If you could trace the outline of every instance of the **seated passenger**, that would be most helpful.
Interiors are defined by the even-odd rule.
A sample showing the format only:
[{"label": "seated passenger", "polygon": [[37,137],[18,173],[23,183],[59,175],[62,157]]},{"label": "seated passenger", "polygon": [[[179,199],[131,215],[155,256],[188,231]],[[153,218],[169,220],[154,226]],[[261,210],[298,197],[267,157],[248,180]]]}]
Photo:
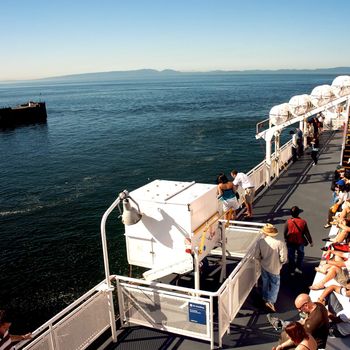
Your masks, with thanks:
[{"label": "seated passenger", "polygon": [[[310,297],[308,294],[302,293],[295,298],[295,306],[300,313],[307,314],[305,318],[298,321],[303,326],[306,333],[311,335],[316,342],[319,349],[325,349],[328,335],[329,323],[327,312],[327,310],[323,304],[318,302],[312,302]],[[275,317],[271,317],[268,313],[268,321],[272,324],[276,330],[278,328],[274,325],[277,323],[286,325],[285,330],[282,331],[281,335],[280,344],[274,349],[288,349],[293,348],[295,344],[289,337],[286,331],[288,326],[291,322],[282,321]],[[297,349],[302,349],[302,347],[297,347]]]},{"label": "seated passenger", "polygon": [[327,223],[324,226],[324,228],[328,228],[331,227],[332,218],[337,212],[342,210],[342,205],[348,198],[348,193],[345,189],[345,182],[344,180],[340,180],[336,182],[337,187],[336,188],[336,197],[334,201],[334,204],[329,208],[328,215]]},{"label": "seated passenger", "polygon": [[[296,345],[295,350],[307,350],[305,349],[313,350],[317,350],[318,348],[317,343],[311,334],[307,333],[302,325],[298,322],[292,322],[285,327],[285,331],[292,342]],[[281,345],[276,346],[278,347],[273,347],[273,350],[281,350],[285,348]]]},{"label": "seated passenger", "polygon": [[315,267],[316,271],[325,274],[325,277],[319,282],[309,287],[312,290],[319,290],[325,288],[325,284],[334,278],[340,284],[344,286],[349,278],[350,264],[350,253],[342,252],[334,250],[328,250],[327,252],[330,256],[334,256],[334,260],[329,260],[324,264],[319,267]]},{"label": "seated passenger", "polygon": [[346,297],[350,297],[350,279],[348,279],[344,287],[337,285],[331,285],[326,288],[319,297],[318,301],[324,304],[328,305],[328,316],[331,322],[330,327],[330,335],[338,337],[344,337],[350,335],[350,307],[344,308],[343,306],[339,301],[336,295],[337,293]]},{"label": "seated passenger", "polygon": [[339,229],[338,233],[337,233],[336,237],[323,239],[324,241],[328,241],[332,242],[341,243],[346,240],[350,231],[350,198],[348,198],[345,202],[343,206],[343,208],[339,216],[334,216],[332,224],[335,224]]}]

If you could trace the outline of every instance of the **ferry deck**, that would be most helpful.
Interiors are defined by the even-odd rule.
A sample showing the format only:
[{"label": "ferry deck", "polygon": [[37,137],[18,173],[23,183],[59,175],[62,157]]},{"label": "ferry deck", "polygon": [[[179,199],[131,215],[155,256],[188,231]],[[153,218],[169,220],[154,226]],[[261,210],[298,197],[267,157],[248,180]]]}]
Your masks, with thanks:
[{"label": "ferry deck", "polygon": [[[315,267],[319,264],[322,253],[320,249],[325,244],[321,239],[327,237],[329,230],[324,229],[329,205],[331,198],[331,180],[335,169],[339,162],[342,144],[342,132],[326,131],[322,134],[320,143],[321,149],[318,164],[314,167],[307,149],[304,156],[296,162],[291,164],[280,177],[263,195],[257,198],[254,205],[254,220],[258,222],[271,222],[279,228],[279,238],[283,238],[283,229],[285,220],[290,217],[289,210],[293,205],[297,205],[304,210],[300,216],[306,219],[313,239],[314,247],[305,247],[305,255],[303,275],[290,276],[284,267],[281,273],[281,286],[276,306],[277,311],[276,315],[282,319],[289,320],[298,318],[298,314],[294,306],[294,299],[300,293],[309,293],[309,287],[312,283],[315,275]],[[223,338],[223,349],[252,349],[261,350],[270,349],[278,343],[279,335],[267,321],[266,314],[271,311],[266,310],[263,305],[257,289],[253,289],[245,303],[231,325],[230,333]],[[208,349],[208,342],[201,342],[187,337],[183,337],[142,327],[124,329],[118,337],[118,343],[107,348],[125,350],[146,348],[159,349],[179,349],[183,350]],[[328,339],[327,349],[345,349],[350,347],[350,337]]]}]

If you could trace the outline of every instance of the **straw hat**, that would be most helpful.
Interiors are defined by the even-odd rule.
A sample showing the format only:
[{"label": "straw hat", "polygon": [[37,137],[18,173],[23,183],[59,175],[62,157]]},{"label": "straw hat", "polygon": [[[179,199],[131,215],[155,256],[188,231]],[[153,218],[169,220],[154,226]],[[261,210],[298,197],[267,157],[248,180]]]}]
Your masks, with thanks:
[{"label": "straw hat", "polygon": [[266,224],[265,227],[264,225],[260,232],[266,235],[274,237],[275,236],[278,234],[278,230],[277,229],[274,225],[270,224]]}]

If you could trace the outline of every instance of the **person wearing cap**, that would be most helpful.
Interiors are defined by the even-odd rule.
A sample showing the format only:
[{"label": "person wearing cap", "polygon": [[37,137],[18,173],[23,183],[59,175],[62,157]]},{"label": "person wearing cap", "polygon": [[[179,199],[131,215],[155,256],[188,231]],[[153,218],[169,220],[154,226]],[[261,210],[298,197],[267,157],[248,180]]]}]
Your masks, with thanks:
[{"label": "person wearing cap", "polygon": [[290,274],[294,275],[295,272],[301,274],[302,272],[302,267],[304,256],[304,246],[309,243],[313,246],[312,238],[306,221],[298,216],[302,210],[297,206],[293,206],[290,211],[292,217],[289,219],[287,221],[284,228],[284,236],[288,251],[288,265]]},{"label": "person wearing cap", "polygon": [[327,223],[324,226],[324,228],[328,228],[331,227],[331,224],[333,217],[336,213],[336,212],[342,210],[341,205],[349,198],[349,194],[346,190],[345,184],[346,185],[345,181],[342,179],[336,182],[336,187],[337,197],[335,203],[329,208],[328,215]]},{"label": "person wearing cap", "polygon": [[280,272],[282,265],[286,263],[288,254],[286,243],[275,238],[278,234],[277,228],[271,224],[267,224],[261,229],[261,233],[265,236],[258,241],[255,256],[260,262],[261,266],[262,290],[262,297],[265,303],[265,306],[274,312],[277,312],[274,305],[276,302],[280,285]]}]

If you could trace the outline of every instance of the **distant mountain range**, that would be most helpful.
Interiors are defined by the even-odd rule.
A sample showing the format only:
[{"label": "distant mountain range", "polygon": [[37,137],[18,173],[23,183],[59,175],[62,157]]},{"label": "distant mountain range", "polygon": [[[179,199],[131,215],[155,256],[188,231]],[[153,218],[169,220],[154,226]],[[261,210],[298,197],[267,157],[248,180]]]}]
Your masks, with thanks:
[{"label": "distant mountain range", "polygon": [[231,70],[229,71],[219,70],[204,72],[183,72],[170,69],[166,69],[160,71],[152,69],[143,69],[123,71],[98,72],[92,73],[76,74],[40,79],[41,80],[75,80],[79,81],[84,80],[112,80],[116,79],[158,77],[193,75],[213,75],[242,74],[336,74],[341,75],[346,74],[346,75],[350,74],[350,67],[336,67],[334,68],[306,69],[290,69],[268,70]]},{"label": "distant mountain range", "polygon": [[44,78],[32,80],[30,81],[89,81],[116,80],[120,79],[153,78],[158,77],[160,78],[170,76],[181,76],[206,75],[251,74],[321,74],[344,75],[350,75],[350,67],[337,67],[333,68],[305,69],[289,69],[267,70],[231,70],[227,71],[223,70],[218,70],[202,72],[183,72],[170,69],[160,70],[162,71],[151,69],[143,69],[123,71],[98,72],[90,73],[76,74]]}]

